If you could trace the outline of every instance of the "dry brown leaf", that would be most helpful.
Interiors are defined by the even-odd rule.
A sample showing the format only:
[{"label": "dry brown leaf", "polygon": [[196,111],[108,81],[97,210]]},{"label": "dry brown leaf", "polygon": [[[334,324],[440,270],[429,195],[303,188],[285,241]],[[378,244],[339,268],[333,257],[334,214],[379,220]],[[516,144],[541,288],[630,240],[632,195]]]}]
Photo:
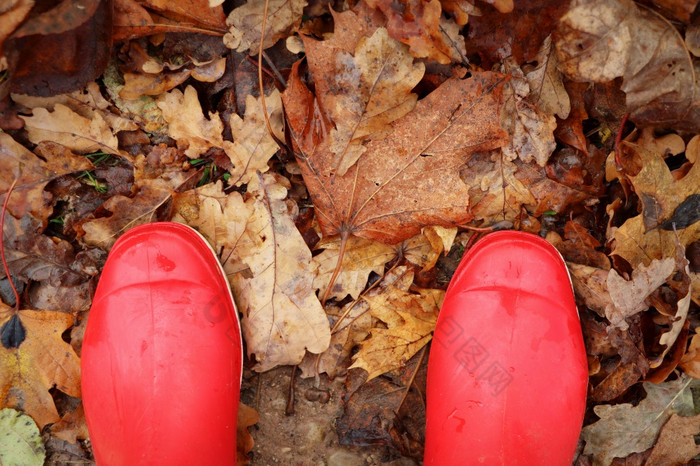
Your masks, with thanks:
[{"label": "dry brown leaf", "polygon": [[180,71],[168,73],[164,72],[156,74],[130,73],[124,73],[124,86],[119,93],[120,98],[130,100],[137,99],[144,95],[155,96],[171,90],[188,79],[192,73],[188,68]]},{"label": "dry brown leaf", "polygon": [[585,265],[569,263],[567,263],[576,297],[584,302],[587,307],[595,312],[601,317],[605,317],[606,308],[610,307],[611,301],[607,288],[607,281],[609,270],[605,270]]},{"label": "dry brown leaf", "polygon": [[[355,300],[365,288],[370,273],[374,272],[379,275],[383,275],[384,265],[396,256],[395,250],[391,247],[375,241],[354,237],[348,239],[345,250],[340,271],[336,279],[331,292],[328,296],[342,301],[348,294]],[[313,261],[318,271],[313,280],[313,288],[319,290],[319,296],[325,296],[326,289],[336,267],[340,250],[340,237],[323,238],[316,248],[325,250],[320,254],[314,257]]]},{"label": "dry brown leaf", "polygon": [[595,465],[609,466],[614,458],[623,458],[633,453],[641,452],[653,446],[661,428],[673,413],[686,414],[692,413],[692,396],[688,387],[691,379],[683,377],[671,382],[658,384],[646,383],[642,384],[648,396],[636,406],[627,403],[615,405],[598,405],[593,408],[600,420],[583,428],[582,437],[586,442],[584,454],[593,456]]},{"label": "dry brown leaf", "polygon": [[179,147],[187,147],[184,152],[189,158],[195,158],[202,154],[212,147],[223,147],[222,132],[224,128],[223,123],[217,113],[211,113],[209,119],[205,118],[196,91],[192,86],[188,86],[184,94],[177,89],[160,96],[157,100],[157,105],[161,109],[163,117],[168,122],[168,134],[177,141]]},{"label": "dry brown leaf", "polygon": [[238,413],[237,432],[237,464],[242,465],[242,466],[248,464],[249,460],[247,456],[254,446],[254,441],[248,429],[259,422],[259,413],[254,409],[241,402],[239,405]]},{"label": "dry brown leaf", "polygon": [[548,210],[561,212],[569,205],[589,198],[590,194],[566,186],[548,178],[544,169],[532,163],[526,164],[518,159],[509,161],[501,151],[475,153],[461,170],[461,177],[468,187],[474,218],[490,225],[504,220],[515,221],[523,207],[537,216]]},{"label": "dry brown leaf", "polygon": [[696,333],[692,336],[691,342],[686,353],[679,364],[679,367],[688,375],[696,379],[700,379],[700,333],[698,333],[696,328]]},{"label": "dry brown leaf", "polygon": [[663,260],[653,260],[649,266],[641,265],[634,270],[629,281],[621,277],[614,269],[609,272],[607,279],[607,287],[613,306],[606,309],[606,316],[611,324],[624,330],[628,327],[625,319],[650,307],[645,302],[647,297],[660,286],[665,283],[675,269],[675,259],[668,258]]},{"label": "dry brown leaf", "polygon": [[225,17],[221,6],[212,7],[207,0],[180,0],[176,1],[166,0],[139,0],[141,4],[166,16],[183,23],[188,23],[201,26],[218,31],[224,30],[224,21]]},{"label": "dry brown leaf", "polygon": [[525,70],[527,80],[529,84],[531,98],[538,108],[550,115],[556,114],[560,119],[566,119],[571,111],[571,103],[563,83],[563,79],[558,67],[558,61],[552,45],[551,35],[545,39],[537,56],[537,66],[531,70]]},{"label": "dry brown leaf", "polygon": [[457,233],[457,228],[445,228],[437,226],[429,226],[423,228],[419,234],[405,241],[401,245],[401,250],[403,255],[408,261],[421,267],[424,272],[434,267],[441,253],[447,253],[451,248]]},{"label": "dry brown leaf", "polygon": [[[80,397],[80,361],[72,347],[61,338],[62,333],[73,325],[74,319],[72,315],[66,313],[50,311],[19,310],[18,317],[26,332],[26,339],[16,348],[6,348],[0,344],[0,406],[20,409],[32,417],[41,430],[46,424],[58,422],[60,418],[49,390],[55,388],[73,397]],[[6,307],[2,312],[2,320],[0,325],[5,324],[14,314]]]},{"label": "dry brown leaf", "polygon": [[[377,139],[387,132],[391,123],[412,110],[418,97],[410,92],[423,76],[425,66],[421,63],[413,63],[413,59],[405,46],[389,37],[385,28],[378,28],[372,36],[360,39],[353,56],[345,52],[339,52],[336,56],[334,69],[324,71],[335,74],[334,84],[326,89],[328,94],[317,94],[336,127],[331,133],[330,149],[335,158],[334,171],[339,175],[344,175],[349,167],[353,165],[366,149],[364,143],[372,139]],[[325,42],[318,43],[307,40],[307,51],[310,62],[320,53],[318,49],[324,47]],[[312,65],[312,72],[316,71]]]},{"label": "dry brown leaf", "polygon": [[111,128],[99,113],[95,113],[92,119],[86,118],[76,113],[69,108],[61,104],[55,104],[53,113],[44,108],[34,108],[30,117],[22,116],[30,141],[36,144],[45,141],[56,142],[78,153],[88,153],[100,151],[114,152],[118,150],[118,141]]},{"label": "dry brown leaf", "polygon": [[[252,177],[256,177],[256,172],[268,172],[268,161],[280,148],[269,132],[266,125],[261,100],[249,95],[246,98],[245,117],[241,118],[236,113],[232,114],[230,123],[234,142],[224,141],[223,146],[233,165],[229,181],[231,185],[239,186],[249,183]],[[270,95],[265,98],[267,115],[272,128],[278,138],[283,141],[282,103],[278,91],[274,90]]]},{"label": "dry brown leaf", "polygon": [[[389,0],[367,0],[367,6],[382,11],[387,19],[387,28],[390,36],[399,41],[409,46],[411,54],[417,58],[425,58],[436,61],[442,64],[448,64],[454,61],[460,62],[465,55],[464,40],[458,34],[458,26],[453,20],[442,17],[442,7],[439,0],[420,1],[416,0],[403,0],[398,3],[398,7]],[[451,39],[445,31],[452,25],[456,37]],[[463,22],[464,18],[460,15],[458,19]]]},{"label": "dry brown leaf", "polygon": [[75,444],[78,439],[88,439],[89,435],[86,422],[84,410],[82,402],[76,409],[65,414],[60,421],[52,425],[50,429],[51,433],[56,437],[67,442]]},{"label": "dry brown leaf", "polygon": [[200,65],[195,67],[192,71],[192,77],[201,82],[214,82],[221,78],[224,74],[226,69],[226,58],[222,57],[213,61],[210,63]]},{"label": "dry brown leaf", "polygon": [[[502,146],[507,142],[507,136],[500,126],[501,90],[507,77],[494,73],[475,73],[470,79],[449,79],[415,106],[414,110],[394,123],[393,131],[381,141],[369,141],[365,154],[342,176],[331,174],[333,164],[327,137],[311,154],[303,154],[299,161],[303,176],[315,207],[322,230],[326,236],[347,232],[361,237],[395,243],[416,235],[424,225],[454,226],[470,220],[468,187],[459,179],[459,170],[470,153]],[[289,106],[299,95],[284,92],[283,99]],[[305,128],[292,127],[293,135],[299,135]]]},{"label": "dry brown leaf", "polygon": [[89,220],[81,224],[84,235],[81,240],[87,245],[109,251],[119,236],[132,227],[157,220],[157,210],[171,198],[172,192],[167,182],[161,179],[137,181],[134,186],[137,190],[134,196],[130,198],[125,196],[117,195],[109,199],[103,204],[103,208],[113,213],[111,216]]},{"label": "dry brown leaf", "polygon": [[[229,31],[223,38],[225,46],[238,52],[249,52],[256,54],[259,47],[264,9],[266,2],[259,0],[248,0],[247,3],[234,9],[229,15],[226,21]],[[268,14],[266,20],[265,39],[263,49],[269,48],[300,24],[303,10],[307,4],[306,0],[270,0],[268,6]]]},{"label": "dry brown leaf", "polygon": [[694,67],[683,40],[674,26],[659,14],[636,4],[630,0],[575,0],[571,5],[568,13],[563,16],[554,37],[561,70],[570,78],[577,81],[607,82],[617,77],[623,77],[622,89],[626,95],[627,107],[633,121],[649,125],[672,125],[677,129],[700,130],[698,93],[694,75]]},{"label": "dry brown leaf", "polygon": [[229,276],[237,301],[239,311],[243,314],[242,327],[249,355],[255,355],[257,363],[254,370],[265,371],[278,365],[298,364],[302,359],[306,350],[317,354],[327,349],[330,339],[329,323],[317,297],[313,291],[312,282],[316,267],[312,260],[311,253],[295,226],[286,202],[287,188],[277,182],[274,175],[260,175],[248,184],[248,192],[253,196],[246,202],[252,211],[243,236],[231,252],[250,269],[248,274],[239,273]]},{"label": "dry brown leaf", "polygon": [[415,293],[391,286],[382,294],[365,298],[369,303],[372,316],[386,322],[387,328],[372,328],[370,338],[364,341],[354,357],[354,362],[351,368],[362,368],[369,373],[367,381],[384,373],[401,367],[415,354],[430,341],[444,295],[444,290],[420,289]]},{"label": "dry brown leaf", "polygon": [[663,427],[649,457],[646,463],[648,465],[677,465],[686,464],[700,453],[700,446],[696,445],[694,437],[700,433],[700,415],[685,417],[680,416],[673,413],[669,419]]}]

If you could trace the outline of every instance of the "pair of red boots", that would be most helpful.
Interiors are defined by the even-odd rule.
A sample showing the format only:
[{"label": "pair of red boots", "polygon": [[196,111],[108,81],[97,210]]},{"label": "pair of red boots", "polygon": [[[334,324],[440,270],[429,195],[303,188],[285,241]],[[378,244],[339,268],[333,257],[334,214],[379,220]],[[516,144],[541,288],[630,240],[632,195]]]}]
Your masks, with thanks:
[{"label": "pair of red boots", "polygon": [[[193,229],[176,223],[154,223],[134,228],[121,237],[112,250],[103,271],[90,313],[82,351],[82,383],[84,407],[97,465],[227,465],[236,464],[236,426],[242,365],[242,348],[238,317],[224,272],[207,242]],[[453,277],[439,317],[429,358],[425,464],[444,465],[571,465],[584,414],[587,385],[586,357],[568,272],[558,252],[538,236],[516,232],[501,232],[488,235],[468,252]]]}]

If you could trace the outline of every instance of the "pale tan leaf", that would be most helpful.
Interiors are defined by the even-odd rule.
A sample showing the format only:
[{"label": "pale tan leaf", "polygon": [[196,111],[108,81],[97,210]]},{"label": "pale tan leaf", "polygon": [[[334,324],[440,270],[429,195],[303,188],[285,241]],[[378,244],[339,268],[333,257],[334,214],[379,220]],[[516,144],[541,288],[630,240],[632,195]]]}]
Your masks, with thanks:
[{"label": "pale tan leaf", "polygon": [[563,83],[563,78],[557,67],[558,61],[553,49],[551,35],[545,39],[537,56],[537,66],[525,74],[530,87],[530,94],[533,101],[538,107],[546,113],[552,115],[556,114],[561,119],[566,119],[571,111],[571,103]]},{"label": "pale tan leaf", "polygon": [[316,266],[312,260],[311,253],[297,229],[285,203],[287,188],[277,182],[273,175],[260,175],[248,184],[248,191],[252,196],[247,202],[252,214],[246,226],[245,234],[232,250],[233,254],[249,267],[249,274],[237,273],[230,277],[240,311],[243,315],[242,328],[249,355],[255,355],[256,362],[255,370],[264,371],[279,365],[298,364],[302,359],[306,350],[318,354],[328,347],[330,340],[330,330],[329,323],[312,286]]},{"label": "pale tan leaf", "polygon": [[105,150],[115,152],[118,148],[118,141],[111,128],[99,113],[95,113],[92,119],[81,116],[62,104],[55,104],[53,113],[43,108],[34,108],[31,116],[20,116],[24,120],[30,141],[37,144],[43,141],[50,141],[58,143],[78,153],[87,153]]},{"label": "pale tan leaf", "polygon": [[651,453],[646,463],[648,465],[675,465],[686,464],[700,453],[700,446],[696,445],[694,437],[700,433],[700,415],[685,417],[680,416],[676,414],[672,414],[670,418],[663,427]]},{"label": "pale tan leaf", "polygon": [[[234,142],[224,141],[223,148],[234,166],[231,172],[230,184],[237,186],[249,183],[251,178],[256,176],[256,172],[268,172],[268,161],[279,149],[278,144],[269,133],[265,122],[261,100],[249,95],[246,98],[246,107],[244,119],[236,114],[232,114],[230,122]],[[284,139],[282,132],[283,125],[282,116],[282,105],[279,92],[275,89],[265,100],[267,112],[272,129],[280,140]]]},{"label": "pale tan leaf", "polygon": [[[329,296],[341,300],[348,295],[356,299],[366,286],[369,273],[374,272],[379,275],[383,275],[385,264],[394,258],[396,254],[393,248],[377,241],[353,237],[350,237],[347,242],[340,271],[336,279],[332,290]],[[336,267],[340,250],[340,237],[334,237],[330,239],[323,239],[317,247],[325,250],[320,254],[314,257],[313,261],[319,269],[313,281],[313,288],[319,290],[319,295],[324,296],[331,277]]]},{"label": "pale tan leaf", "polygon": [[403,252],[403,256],[409,261],[421,267],[424,272],[434,267],[441,253],[449,251],[456,236],[457,232],[457,228],[447,228],[436,226],[430,226],[422,229],[421,233],[403,242],[401,248]]},{"label": "pale tan leaf", "polygon": [[157,105],[161,109],[163,117],[168,122],[168,134],[177,141],[179,147],[186,147],[185,154],[192,159],[206,152],[211,147],[223,147],[223,140],[222,136],[223,124],[217,113],[211,113],[209,119],[205,118],[195,90],[192,86],[188,86],[184,94],[177,89],[162,95],[157,100]]},{"label": "pale tan leaf", "polygon": [[[245,4],[234,9],[229,15],[226,21],[229,31],[224,37],[224,43],[229,49],[234,49],[238,52],[244,52],[253,51],[256,55],[259,47],[265,1],[261,0],[250,0]],[[300,24],[302,16],[303,9],[308,3],[304,0],[270,0],[268,6],[268,15],[266,19],[265,41],[263,45],[264,50],[270,47],[281,38],[285,37],[291,30]]]},{"label": "pale tan leaf", "polygon": [[609,466],[614,458],[623,458],[633,453],[641,452],[653,446],[661,428],[673,413],[684,415],[692,413],[692,396],[688,387],[691,379],[684,376],[675,381],[657,384],[643,383],[647,396],[636,407],[628,403],[613,405],[599,405],[594,407],[594,411],[601,419],[582,430],[582,438],[587,442],[583,454],[594,456],[594,465]]}]

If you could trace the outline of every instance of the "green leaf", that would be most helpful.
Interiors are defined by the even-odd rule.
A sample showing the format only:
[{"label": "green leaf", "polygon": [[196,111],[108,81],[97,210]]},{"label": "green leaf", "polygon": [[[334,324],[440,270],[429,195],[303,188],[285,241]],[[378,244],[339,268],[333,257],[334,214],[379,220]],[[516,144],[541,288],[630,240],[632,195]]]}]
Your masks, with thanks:
[{"label": "green leaf", "polygon": [[44,464],[45,456],[45,448],[38,427],[32,418],[14,409],[7,408],[0,410],[0,463],[4,466],[40,466]]}]

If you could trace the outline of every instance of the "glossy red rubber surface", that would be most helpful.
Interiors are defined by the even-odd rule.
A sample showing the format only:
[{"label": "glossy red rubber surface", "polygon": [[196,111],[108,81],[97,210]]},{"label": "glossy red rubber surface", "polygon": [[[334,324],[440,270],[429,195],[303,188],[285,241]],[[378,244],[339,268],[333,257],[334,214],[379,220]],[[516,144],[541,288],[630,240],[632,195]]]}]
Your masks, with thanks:
[{"label": "glossy red rubber surface", "polygon": [[88,427],[97,465],[230,465],[236,463],[236,430],[242,363],[241,339],[237,314],[223,270],[210,247],[198,233],[187,226],[175,223],[152,223],[133,228],[123,235],[113,247],[103,270],[89,315],[82,351],[82,394]]},{"label": "glossy red rubber surface", "polygon": [[580,324],[567,269],[557,250],[538,236],[519,232],[508,231],[490,234],[480,241],[466,254],[451,281],[437,323],[428,365],[426,439],[424,465],[571,465],[583,421],[588,377],[587,362]]}]

